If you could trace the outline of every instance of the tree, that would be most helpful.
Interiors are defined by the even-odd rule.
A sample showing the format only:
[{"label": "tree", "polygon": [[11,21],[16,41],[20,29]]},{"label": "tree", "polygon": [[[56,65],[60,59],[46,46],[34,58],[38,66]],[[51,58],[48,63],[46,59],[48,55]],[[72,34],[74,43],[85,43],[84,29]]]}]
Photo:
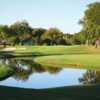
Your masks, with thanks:
[{"label": "tree", "polygon": [[34,38],[35,36],[35,44],[41,45],[42,43],[42,37],[41,39],[42,35],[46,32],[46,29],[40,28],[35,28],[34,30],[33,28],[32,34]]},{"label": "tree", "polygon": [[96,2],[91,4],[90,5],[89,3],[88,8],[85,12],[85,14],[83,18],[80,22],[80,23],[83,27],[83,31],[84,31],[87,37],[86,38],[87,42],[88,40],[88,44],[93,44],[94,41],[99,37],[100,37],[100,2]]},{"label": "tree", "polygon": [[50,28],[50,29],[46,31],[42,37],[43,40],[49,40],[50,41],[50,45],[54,45],[57,44],[57,40],[61,38],[62,38],[63,34],[62,33],[59,29],[55,28]]},{"label": "tree", "polygon": [[86,40],[85,42],[86,38],[85,34],[82,30],[81,32],[77,33],[74,34],[73,37],[74,44],[85,44]]},{"label": "tree", "polygon": [[18,40],[19,38],[20,42],[24,40],[25,39],[30,38],[32,35],[32,29],[26,21],[22,21],[20,22],[16,22],[10,26],[10,28],[13,32],[13,34],[15,34]]},{"label": "tree", "polygon": [[8,41],[9,43],[9,37],[11,36],[9,28],[7,25],[0,25],[0,42],[3,46],[4,45],[5,48],[8,43],[9,45]]},{"label": "tree", "polygon": [[0,40],[2,40],[7,39],[8,35],[8,31],[9,33],[8,29],[9,30],[7,25],[0,25]]},{"label": "tree", "polygon": [[65,34],[63,34],[63,38],[65,41],[65,45],[70,45],[74,44],[73,41],[74,43],[73,36],[75,35],[67,33]]}]

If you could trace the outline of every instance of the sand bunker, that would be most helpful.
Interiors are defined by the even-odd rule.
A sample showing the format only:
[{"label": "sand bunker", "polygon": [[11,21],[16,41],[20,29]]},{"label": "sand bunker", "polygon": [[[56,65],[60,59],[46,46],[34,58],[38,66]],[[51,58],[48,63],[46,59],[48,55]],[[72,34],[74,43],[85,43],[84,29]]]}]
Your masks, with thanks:
[{"label": "sand bunker", "polygon": [[13,51],[17,49],[14,47],[10,48],[12,47],[8,48],[4,48],[3,51]]},{"label": "sand bunker", "polygon": [[8,48],[4,48],[3,51],[15,51],[16,49],[19,50],[25,50],[27,48],[22,47],[24,48],[20,48],[10,47]]}]

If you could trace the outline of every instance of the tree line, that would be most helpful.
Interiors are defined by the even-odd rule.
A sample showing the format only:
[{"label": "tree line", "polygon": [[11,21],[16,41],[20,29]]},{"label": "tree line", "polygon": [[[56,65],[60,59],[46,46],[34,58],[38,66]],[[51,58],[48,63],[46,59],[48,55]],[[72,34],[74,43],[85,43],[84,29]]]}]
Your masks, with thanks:
[{"label": "tree line", "polygon": [[83,17],[79,22],[82,26],[82,30],[79,32],[74,34],[66,33],[65,33],[61,31],[57,28],[54,27],[49,29],[39,28],[34,28],[30,26],[28,22],[24,20],[22,21],[18,21],[9,26],[7,25],[0,25],[0,44],[19,45],[67,45],[84,44],[94,44],[96,43],[100,45],[100,2],[96,2],[88,5]]},{"label": "tree line", "polygon": [[70,45],[79,43],[80,45],[80,41],[78,41],[74,35],[67,33],[66,34],[62,32],[57,28],[53,27],[55,28],[51,28],[47,30],[48,29],[40,28],[33,28],[27,23],[29,22],[23,21],[19,22],[17,22],[9,26],[5,25],[0,25],[0,41],[1,43],[5,43],[6,42],[7,44],[14,45]]}]

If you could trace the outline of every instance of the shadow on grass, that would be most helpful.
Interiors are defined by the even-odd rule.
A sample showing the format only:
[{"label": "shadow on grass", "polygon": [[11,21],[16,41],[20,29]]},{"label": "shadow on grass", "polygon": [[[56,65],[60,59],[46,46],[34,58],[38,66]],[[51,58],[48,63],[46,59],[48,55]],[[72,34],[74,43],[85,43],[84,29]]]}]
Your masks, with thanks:
[{"label": "shadow on grass", "polygon": [[40,90],[30,89],[24,89],[20,88],[8,87],[0,86],[0,100],[100,100],[100,86],[77,86],[63,87],[59,88],[45,89]]},{"label": "shadow on grass", "polygon": [[39,52],[20,52],[16,53],[12,51],[0,51],[0,56],[1,58],[5,58],[6,56],[6,58],[19,57],[31,57],[42,56],[47,55]]}]

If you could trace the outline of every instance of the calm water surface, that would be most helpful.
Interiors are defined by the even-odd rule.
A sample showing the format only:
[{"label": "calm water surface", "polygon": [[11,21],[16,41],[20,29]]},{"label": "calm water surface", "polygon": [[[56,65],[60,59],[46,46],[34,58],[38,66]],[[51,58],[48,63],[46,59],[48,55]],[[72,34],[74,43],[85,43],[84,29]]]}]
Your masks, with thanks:
[{"label": "calm water surface", "polygon": [[5,76],[3,76],[5,77],[0,79],[0,85],[7,86],[15,87],[28,88],[39,89],[50,88],[57,87],[68,86],[77,85],[88,84],[92,84],[99,83],[99,71],[88,70],[76,69],[65,67],[67,68],[59,68],[43,66],[40,65],[35,63],[33,59],[34,58],[26,58],[28,59],[20,58],[22,59],[15,58],[11,58],[9,59],[0,59],[0,67],[4,66],[4,65],[9,67],[10,68],[14,70],[13,74]]}]

